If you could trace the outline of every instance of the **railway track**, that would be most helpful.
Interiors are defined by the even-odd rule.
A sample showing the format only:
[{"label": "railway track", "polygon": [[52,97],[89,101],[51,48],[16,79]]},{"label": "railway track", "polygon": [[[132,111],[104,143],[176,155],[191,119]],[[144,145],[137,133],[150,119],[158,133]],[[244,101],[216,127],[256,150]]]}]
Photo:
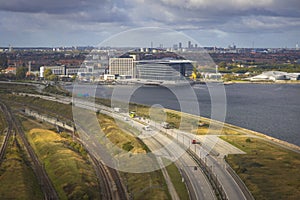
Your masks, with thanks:
[{"label": "railway track", "polygon": [[0,107],[4,114],[8,122],[8,128],[6,136],[3,144],[1,150],[1,159],[4,157],[8,142],[11,135],[12,135],[13,129],[15,130],[15,133],[19,135],[32,162],[32,166],[34,173],[35,173],[40,185],[42,190],[44,194],[44,199],[49,200],[54,200],[59,199],[59,198],[54,187],[45,170],[43,166],[38,159],[33,149],[30,145],[26,138],[24,131],[22,130],[20,122],[16,119],[12,112],[4,103],[0,102]]},{"label": "railway track", "polygon": [[100,180],[101,188],[102,190],[101,195],[102,193],[102,198],[105,199],[110,200],[108,199],[116,200],[114,199],[122,200],[126,200],[128,199],[126,193],[119,176],[118,172],[114,169],[104,165],[102,162],[97,159],[92,155],[90,155],[91,158],[94,163],[96,168],[97,174],[100,178],[105,178]]},{"label": "railway track", "polygon": [[120,176],[117,170],[109,167],[107,167],[109,171],[109,172],[111,175],[113,180],[114,180],[119,199],[122,200],[126,200],[128,199],[127,196],[126,190],[125,190],[121,181]]},{"label": "railway track", "polygon": [[[107,166],[102,163],[100,159],[97,159],[94,155],[92,151],[87,151],[94,165],[95,170],[99,181],[100,186],[99,189],[101,192],[102,199],[109,200],[116,200],[114,199],[121,200],[126,200],[128,199],[127,195],[126,190],[125,190],[117,170],[114,169]],[[82,140],[75,135],[74,134],[74,139],[78,142],[85,146],[87,146]]]},{"label": "railway track", "polygon": [[[95,170],[99,180],[99,184],[101,185],[100,191],[101,190],[102,199],[108,199],[127,200],[128,196],[126,190],[123,185],[118,172],[114,169],[107,166],[106,166],[91,153],[93,152],[89,152],[89,154],[93,162]],[[21,103],[15,102],[13,102],[23,107],[30,107],[31,109],[41,111],[41,109],[35,106],[31,105],[25,105]],[[76,136],[75,135],[76,140],[81,143],[85,146],[83,141],[82,141]],[[57,116],[55,117],[61,116],[57,113],[52,111],[51,114]],[[65,119],[67,118],[62,117],[63,120],[70,121],[70,119]],[[22,140],[24,139],[28,142],[25,137],[24,133],[23,136]],[[21,128],[18,132],[22,132]],[[32,149],[29,144],[28,143],[30,149]]]},{"label": "railway track", "polygon": [[78,137],[75,137],[76,140],[85,146],[86,149],[94,165],[95,170],[98,178],[101,190],[102,199],[109,200],[125,200],[129,199],[126,190],[123,185],[119,175],[118,171],[105,165],[101,160],[101,158],[98,158],[97,153],[93,153],[93,149],[98,147],[88,145]]},{"label": "railway track", "polygon": [[91,160],[93,161],[96,173],[99,181],[101,194],[102,199],[109,199],[107,200],[113,199],[113,194],[112,189],[110,186],[109,178],[107,173],[106,172],[105,168],[103,167],[102,163],[99,162],[94,156],[90,154]]},{"label": "railway track", "polygon": [[10,136],[12,135],[13,129],[12,121],[12,117],[10,112],[8,112],[6,105],[1,102],[0,103],[0,109],[4,115],[5,118],[7,122],[7,126],[6,135],[4,137],[3,143],[0,150],[0,161],[1,163],[3,159],[8,145]]}]

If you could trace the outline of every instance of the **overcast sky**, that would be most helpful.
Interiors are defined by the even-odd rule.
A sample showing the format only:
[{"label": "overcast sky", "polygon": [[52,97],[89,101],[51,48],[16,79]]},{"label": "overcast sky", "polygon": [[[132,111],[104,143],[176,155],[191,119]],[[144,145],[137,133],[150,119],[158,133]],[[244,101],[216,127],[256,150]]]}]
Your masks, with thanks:
[{"label": "overcast sky", "polygon": [[[300,41],[300,0],[294,0],[114,0],[0,0],[0,46],[41,46],[75,46],[96,45],[115,34],[135,28],[146,27],[157,27],[176,31],[187,35],[198,41],[201,46],[210,46],[225,47],[234,43],[238,47],[284,47],[294,48]],[[152,44],[156,47],[160,44]]]}]

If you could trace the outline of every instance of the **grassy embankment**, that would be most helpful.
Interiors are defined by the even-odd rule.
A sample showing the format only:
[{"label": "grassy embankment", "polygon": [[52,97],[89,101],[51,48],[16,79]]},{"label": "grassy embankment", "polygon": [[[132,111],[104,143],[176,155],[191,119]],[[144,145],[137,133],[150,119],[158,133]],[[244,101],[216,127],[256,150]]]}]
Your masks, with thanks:
[{"label": "grassy embankment", "polygon": [[[11,137],[8,145],[4,159],[0,164],[0,195],[1,199],[42,199],[43,195],[40,187],[32,169],[29,159],[24,149],[23,144],[19,141],[21,141],[18,136],[16,137]],[[6,93],[11,93],[15,89],[20,90],[24,89],[24,87],[9,85],[0,84],[0,91],[1,99],[2,101]],[[2,133],[6,127],[7,123],[3,113],[0,113],[0,145],[2,144],[4,136]]]},{"label": "grassy embankment", "polygon": [[246,154],[230,155],[226,158],[227,161],[242,179],[253,195],[255,199],[298,199],[300,195],[300,176],[299,172],[300,164],[300,154],[283,148],[279,146],[264,140],[256,138],[250,138],[246,136],[223,136],[221,138],[246,152]]},{"label": "grassy embankment", "polygon": [[62,134],[60,135],[52,131],[43,129],[32,129],[27,133],[27,137],[31,145],[34,149],[39,158],[43,164],[47,173],[52,181],[55,188],[59,195],[60,199],[99,199],[100,197],[99,188],[96,175],[91,162],[87,159],[87,154],[82,146],[78,143],[73,142],[71,138],[66,134]]},{"label": "grassy embankment", "polygon": [[14,84],[12,83],[8,84],[4,83],[0,83],[0,92],[1,96],[7,94],[14,92],[19,93],[23,93],[23,92],[27,93],[31,93],[36,94],[38,93],[36,87],[28,84]]},{"label": "grassy embankment", "polygon": [[[178,169],[175,165],[176,164],[172,164],[166,167],[167,171],[176,190],[181,200],[182,199],[189,199],[189,197],[187,189],[185,185],[182,181],[181,176]],[[109,117],[101,115],[99,115],[100,124],[104,127],[103,128],[104,131],[109,129],[115,129],[114,131],[110,130],[109,133],[111,134],[107,137],[115,143],[120,143],[118,142],[123,141],[121,145],[124,150],[124,145],[128,144],[128,136],[127,139],[121,138],[124,137],[124,133],[121,137],[120,135],[120,129],[116,127],[114,122],[112,121],[113,119]],[[118,126],[122,128],[124,130],[130,130],[131,134],[133,132],[139,132],[136,130],[132,130],[133,128],[127,124],[123,122],[118,121]],[[140,182],[134,186],[132,190],[134,191],[138,191],[137,187],[143,188],[144,187],[148,188],[147,187],[144,182],[142,185],[139,185],[142,183]],[[149,151],[147,147],[142,143],[141,144],[143,149],[147,152]],[[129,143],[131,144],[131,142],[137,140],[133,138],[131,138]],[[146,174],[137,175],[136,173],[135,176],[143,177]],[[161,176],[161,172],[154,172]],[[141,145],[134,144],[133,146],[136,147]],[[134,143],[140,143],[140,140],[138,140]],[[134,183],[136,179],[132,179],[132,183]],[[140,194],[138,193],[142,198],[144,194]],[[133,151],[131,152],[135,152],[137,150],[132,149]],[[150,199],[150,196],[153,191],[150,192],[149,197]],[[134,137],[132,134],[130,137]],[[143,187],[140,186],[144,185]],[[129,175],[125,176],[126,177]]]},{"label": "grassy embankment", "polygon": [[18,136],[14,137],[10,137],[9,144],[6,151],[5,158],[0,164],[0,195],[1,199],[43,199],[43,194],[33,171],[31,167],[30,161],[22,143],[20,143],[21,139]]},{"label": "grassy embankment", "polygon": [[[32,145],[42,161],[45,163],[45,168],[59,193],[60,197],[64,198],[68,195],[76,195],[69,191],[65,191],[64,189],[71,189],[66,187],[73,183],[74,178],[70,177],[66,171],[72,169],[76,169],[73,162],[66,160],[75,156],[76,152],[72,152],[72,151],[63,146],[65,139],[58,136],[53,133],[45,130],[34,129],[28,132],[28,137]],[[127,186],[132,195],[137,199],[171,199],[161,172],[162,171],[156,171],[150,173],[136,174],[122,173],[124,179],[126,180]],[[71,118],[72,108],[71,106],[32,97],[24,97],[13,95],[6,95],[5,99],[12,106],[17,109],[21,105],[31,107],[39,112],[46,114],[69,119]],[[147,147],[145,146],[139,141],[129,134],[124,135],[120,138],[119,130],[114,128],[109,127],[109,125],[111,118],[105,116],[104,118],[100,118],[101,127],[105,127],[105,123],[107,125],[106,130],[109,133],[108,138],[124,149],[135,153],[139,152],[148,151]],[[35,127],[31,123],[23,119],[24,125],[30,129]],[[65,183],[61,182],[61,179],[65,180]],[[57,161],[57,163],[49,161]],[[60,168],[60,172],[56,170]],[[57,173],[59,173],[59,177],[57,177]],[[71,166],[68,166],[68,162]],[[125,142],[120,142],[121,141],[127,141]]]},{"label": "grassy embankment", "polygon": [[24,108],[27,107],[36,111],[40,113],[40,114],[44,114],[48,116],[57,117],[57,118],[67,122],[71,120],[72,118],[72,106],[70,105],[60,103],[52,101],[45,100],[38,97],[21,96],[17,95],[8,94],[4,96],[3,95],[3,99],[7,104],[16,109]]},{"label": "grassy embankment", "polygon": [[[61,199],[100,199],[99,188],[92,164],[88,161],[86,153],[80,144],[73,142],[69,136],[65,134],[59,135],[51,131],[43,129],[31,129],[38,127],[47,128],[51,128],[51,126],[45,124],[34,120],[26,120],[26,118],[22,118],[23,125],[28,132],[27,135],[28,139],[33,147],[39,158],[41,160]],[[49,101],[43,100],[39,98],[29,97],[23,97],[11,94],[11,92],[4,89],[1,91],[6,95],[3,95],[3,100],[15,109],[25,108],[24,106],[30,107],[42,113],[54,116],[63,116],[62,118],[67,119],[71,119],[71,106]],[[20,174],[23,170],[15,168],[14,175],[15,178],[26,177]],[[24,92],[24,89],[29,89],[21,85],[17,85],[17,92]],[[31,182],[34,180],[27,176],[27,182]],[[43,199],[41,198],[26,198],[24,199]],[[27,192],[32,193],[33,190],[28,189]],[[15,191],[15,195],[19,195],[19,191]]]},{"label": "grassy embankment", "polygon": [[34,120],[30,118],[21,117],[22,124],[26,132],[28,140],[43,164],[53,184],[61,199],[100,199],[99,187],[94,169],[90,160],[89,159],[85,150],[78,142],[73,141],[70,135],[64,133],[58,134],[53,131],[55,129],[52,125]]},{"label": "grassy embankment", "polygon": [[46,93],[56,94],[58,95],[67,96],[71,96],[71,94],[60,86],[61,85],[47,85],[42,91]]},{"label": "grassy embankment", "polygon": [[215,134],[222,135],[241,135],[242,133],[232,129],[226,127],[222,127],[219,123],[215,123],[208,118],[192,115],[168,109],[158,108],[151,108],[145,105],[131,104],[130,107],[130,111],[135,111],[137,115],[143,118],[150,118],[158,123],[165,121],[169,123],[173,127],[181,130],[190,132],[199,135]]},{"label": "grassy embankment", "polygon": [[[135,199],[171,199],[164,179],[161,170],[151,172],[145,173],[129,173],[121,172],[122,179],[125,180],[126,185],[131,196]],[[131,133],[126,131],[127,126],[123,125],[122,130],[116,123],[113,118],[99,113],[98,118],[102,130],[110,141],[115,144],[120,148],[126,151],[128,151],[134,154],[137,153],[145,153],[149,151],[145,144]]]},{"label": "grassy embankment", "polygon": [[3,113],[1,111],[0,113],[0,133],[2,133],[6,127],[7,125],[5,117]]},{"label": "grassy embankment", "polygon": [[166,167],[166,168],[169,175],[176,191],[180,199],[181,200],[189,200],[189,196],[188,191],[186,187],[185,183],[182,182],[182,178],[178,170],[178,169],[174,163],[171,164]]},{"label": "grassy embankment", "polygon": [[[240,176],[256,199],[297,199],[300,195],[300,176],[299,172],[300,164],[300,154],[283,148],[276,144],[266,141],[265,138],[260,139],[250,138],[249,140],[247,134],[253,135],[251,131],[243,129],[242,132],[236,126],[234,129],[223,127],[221,131],[217,134],[226,135],[221,137],[221,138],[236,146],[248,154],[230,155],[227,159],[227,161]],[[181,122],[188,124],[187,127],[191,125],[195,127],[191,132],[201,135],[209,134],[208,125],[211,121],[206,118],[188,115],[175,111],[167,110],[167,121],[177,128],[182,125]],[[135,110],[137,110],[138,115],[148,118],[150,116],[144,113],[149,113],[149,108],[142,106],[142,108],[134,106]],[[194,126],[198,123],[198,119],[202,124],[200,127]],[[210,134],[214,134],[214,125],[211,130]],[[163,113],[163,110],[158,111]],[[263,137],[263,134],[258,136]]]},{"label": "grassy embankment", "polygon": [[[115,121],[115,119],[109,116],[102,114],[97,114],[97,116],[101,129],[105,135],[105,136],[110,142],[119,148],[111,147],[108,143],[104,143],[101,145],[107,145],[107,148],[114,148],[113,152],[114,156],[129,156],[123,154],[122,150],[132,155],[137,154],[146,154],[149,150],[145,144],[138,138],[136,136],[138,130],[121,121]],[[162,173],[159,169],[155,171],[146,173],[135,173],[119,172],[127,189],[131,197],[135,199],[170,199],[170,195]],[[95,128],[93,124],[90,119],[82,117],[82,121],[80,123],[84,124],[85,127],[93,133]],[[98,142],[102,143],[102,137],[100,137]],[[130,163],[135,166],[140,163]],[[137,160],[132,160],[132,162],[140,162]],[[148,163],[151,165],[151,162]]]},{"label": "grassy embankment", "polygon": [[[237,173],[245,183],[253,195],[257,199],[297,199],[300,195],[300,176],[299,172],[300,164],[300,154],[284,148],[276,144],[266,140],[265,139],[264,135],[255,135],[250,131],[243,129],[239,132],[238,126],[234,129],[223,127],[221,134],[227,136],[221,136],[221,138],[246,152],[246,154],[230,155],[226,159],[227,161]],[[203,134],[208,133],[208,126],[200,126],[197,131],[193,130],[192,133]],[[209,123],[209,119],[201,118],[201,121],[207,124]],[[257,138],[253,138],[250,136],[257,136],[262,137],[261,139]],[[170,111],[176,114],[179,112],[174,111]],[[250,137],[248,138],[247,133]],[[190,117],[194,116],[187,116]]]},{"label": "grassy embankment", "polygon": [[[113,119],[112,117],[102,114],[97,115],[101,129],[108,139],[120,149],[127,151],[133,154],[138,153],[144,154],[150,150],[145,145],[140,139],[136,137],[139,133],[139,131],[125,122]],[[157,169],[157,171],[146,173],[127,173],[121,172],[121,175],[126,184],[130,195],[136,199],[169,199],[170,197],[166,184],[161,171]],[[167,169],[171,178],[175,188],[180,192],[180,196],[184,199],[188,199],[188,195],[187,190],[184,183],[181,182],[181,176],[178,170],[175,165],[172,165]],[[82,117],[83,121],[80,123],[82,123],[91,130],[94,128],[89,119],[85,119]],[[122,152],[115,150],[115,156]]]},{"label": "grassy embankment", "polygon": [[4,115],[1,111],[0,114],[0,146],[1,146],[4,136],[4,134],[3,134],[6,127],[7,127],[7,123]]},{"label": "grassy embankment", "polygon": [[[159,199],[167,195],[162,193],[161,189],[166,190],[166,186],[164,185],[161,171],[154,171],[156,172],[137,174],[133,174],[123,173],[123,176],[130,185],[129,190],[132,194],[132,195],[138,199],[144,198],[147,199]],[[129,138],[127,135],[124,139],[125,133],[121,133],[125,130],[132,129],[132,127],[128,126],[123,122],[118,121],[118,125],[124,130],[122,130],[113,122],[113,118],[103,115],[99,115],[99,120],[103,131],[109,133],[107,136],[110,140],[121,147],[126,150],[126,144],[130,144],[133,148],[132,148],[131,152],[140,152],[142,151],[133,149],[137,147],[141,148],[147,152],[149,151],[147,147],[139,140],[129,133],[130,134]],[[188,199],[189,197],[185,184],[181,181],[181,176],[175,164],[170,164],[172,165],[167,166],[167,170],[173,184],[181,200],[182,199]],[[157,188],[156,189],[155,184],[162,185]],[[149,177],[144,179],[144,182],[142,177]],[[144,188],[149,188],[149,190],[144,190]],[[131,132],[138,131],[136,130],[132,130]],[[150,183],[153,187],[151,189]]]}]

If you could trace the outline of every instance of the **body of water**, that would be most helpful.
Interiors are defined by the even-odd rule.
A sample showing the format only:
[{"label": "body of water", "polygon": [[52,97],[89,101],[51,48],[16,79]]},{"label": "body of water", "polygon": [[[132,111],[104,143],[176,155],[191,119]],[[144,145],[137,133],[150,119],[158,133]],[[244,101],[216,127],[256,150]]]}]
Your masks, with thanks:
[{"label": "body of water", "polygon": [[[300,84],[233,84],[225,86],[226,102],[226,115],[225,122],[262,133],[300,146]],[[97,86],[96,96],[104,98],[110,98],[113,92],[114,88],[118,88],[118,98],[122,99],[122,96],[130,96],[130,101],[150,105],[159,104],[167,108],[176,110],[180,110],[180,105],[175,94],[170,89],[163,87],[140,87],[132,92],[133,86]],[[199,102],[200,114],[206,117],[210,117],[211,111],[211,97],[209,88],[205,85],[194,85],[193,89],[197,97],[197,101]],[[77,93],[83,93],[92,92],[87,85],[77,87]],[[188,104],[191,96],[187,95],[180,101],[186,101]],[[175,90],[185,92],[187,87],[179,87]],[[191,108],[189,112],[193,114],[194,108]],[[72,91],[72,86],[66,88]]]}]

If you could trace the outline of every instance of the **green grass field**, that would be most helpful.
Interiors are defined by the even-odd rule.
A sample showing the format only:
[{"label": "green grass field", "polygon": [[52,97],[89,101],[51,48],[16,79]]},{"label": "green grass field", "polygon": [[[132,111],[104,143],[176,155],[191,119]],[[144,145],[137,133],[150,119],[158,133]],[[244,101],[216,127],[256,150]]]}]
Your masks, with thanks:
[{"label": "green grass field", "polygon": [[42,91],[46,93],[59,94],[57,95],[67,96],[71,96],[71,94],[60,86],[58,85],[49,85],[45,87]]},{"label": "green grass field", "polygon": [[166,167],[166,168],[169,175],[176,191],[177,191],[178,197],[179,195],[180,200],[189,200],[189,196],[188,191],[184,182],[182,182],[182,179],[181,174],[180,174],[178,169],[174,163],[171,164]]},{"label": "green grass field", "polygon": [[15,108],[26,107],[28,107],[42,114],[44,114],[64,120],[64,121],[73,119],[72,118],[72,106],[67,104],[64,104],[52,101],[45,100],[38,97],[21,96],[8,94],[4,96],[3,95],[3,100],[9,105]]},{"label": "green grass field", "polygon": [[0,135],[2,133],[7,126],[7,123],[5,117],[1,111],[0,114]]},{"label": "green grass field", "polygon": [[61,199],[99,199],[100,197],[97,179],[92,164],[84,157],[82,155],[80,151],[80,145],[76,149],[72,144],[72,140],[61,136],[55,132],[43,129],[33,129],[27,133],[28,140],[41,160]]},{"label": "green grass field", "polygon": [[0,199],[29,199],[27,200],[36,199],[43,199],[43,194],[33,171],[29,160],[24,150],[23,146],[19,142],[20,140],[17,136],[15,139],[11,138],[5,155],[5,159],[0,164]]},{"label": "green grass field", "polygon": [[[134,199],[171,199],[162,173],[159,169],[158,171],[146,173],[127,173],[121,172],[122,179],[124,180],[131,195]],[[129,151],[133,153],[145,153],[149,151],[143,142],[135,137],[132,133],[128,132],[124,129],[128,128],[130,132],[131,129],[124,124],[119,124],[122,126],[122,130],[116,123],[113,118],[102,114],[98,115],[99,122],[103,131],[108,139],[119,147],[126,151]],[[136,131],[135,129],[131,131]]]},{"label": "green grass field", "polygon": [[133,199],[142,200],[160,200],[165,199],[163,200],[171,199],[169,192],[162,173],[160,170],[159,170],[147,173],[120,173],[121,175],[123,180],[125,180],[125,186],[126,184],[130,195]]},{"label": "green grass field", "polygon": [[251,138],[244,136],[222,136],[221,138],[246,152],[248,154],[236,155],[229,155],[226,159],[227,161],[242,179],[253,195],[255,199],[285,199],[294,200],[299,199],[300,195],[300,175],[299,171],[300,167],[300,154],[283,148],[261,139]]},{"label": "green grass field", "polygon": [[14,92],[19,93],[30,93],[37,94],[36,87],[31,85],[25,84],[14,84],[0,83],[0,94],[8,94]]},{"label": "green grass field", "polygon": [[[144,144],[131,133],[125,130],[120,128],[116,123],[113,118],[103,114],[99,114],[98,117],[99,123],[103,132],[104,132],[106,136],[111,142],[124,150],[128,151],[128,150],[133,153],[146,153],[147,149]],[[127,148],[130,146],[130,149]],[[122,127],[125,128],[125,126]]]},{"label": "green grass field", "polygon": [[5,118],[5,117],[1,111],[0,114],[0,146],[1,146],[3,141],[4,135],[4,133],[3,135],[5,129],[7,126],[7,122]]}]

